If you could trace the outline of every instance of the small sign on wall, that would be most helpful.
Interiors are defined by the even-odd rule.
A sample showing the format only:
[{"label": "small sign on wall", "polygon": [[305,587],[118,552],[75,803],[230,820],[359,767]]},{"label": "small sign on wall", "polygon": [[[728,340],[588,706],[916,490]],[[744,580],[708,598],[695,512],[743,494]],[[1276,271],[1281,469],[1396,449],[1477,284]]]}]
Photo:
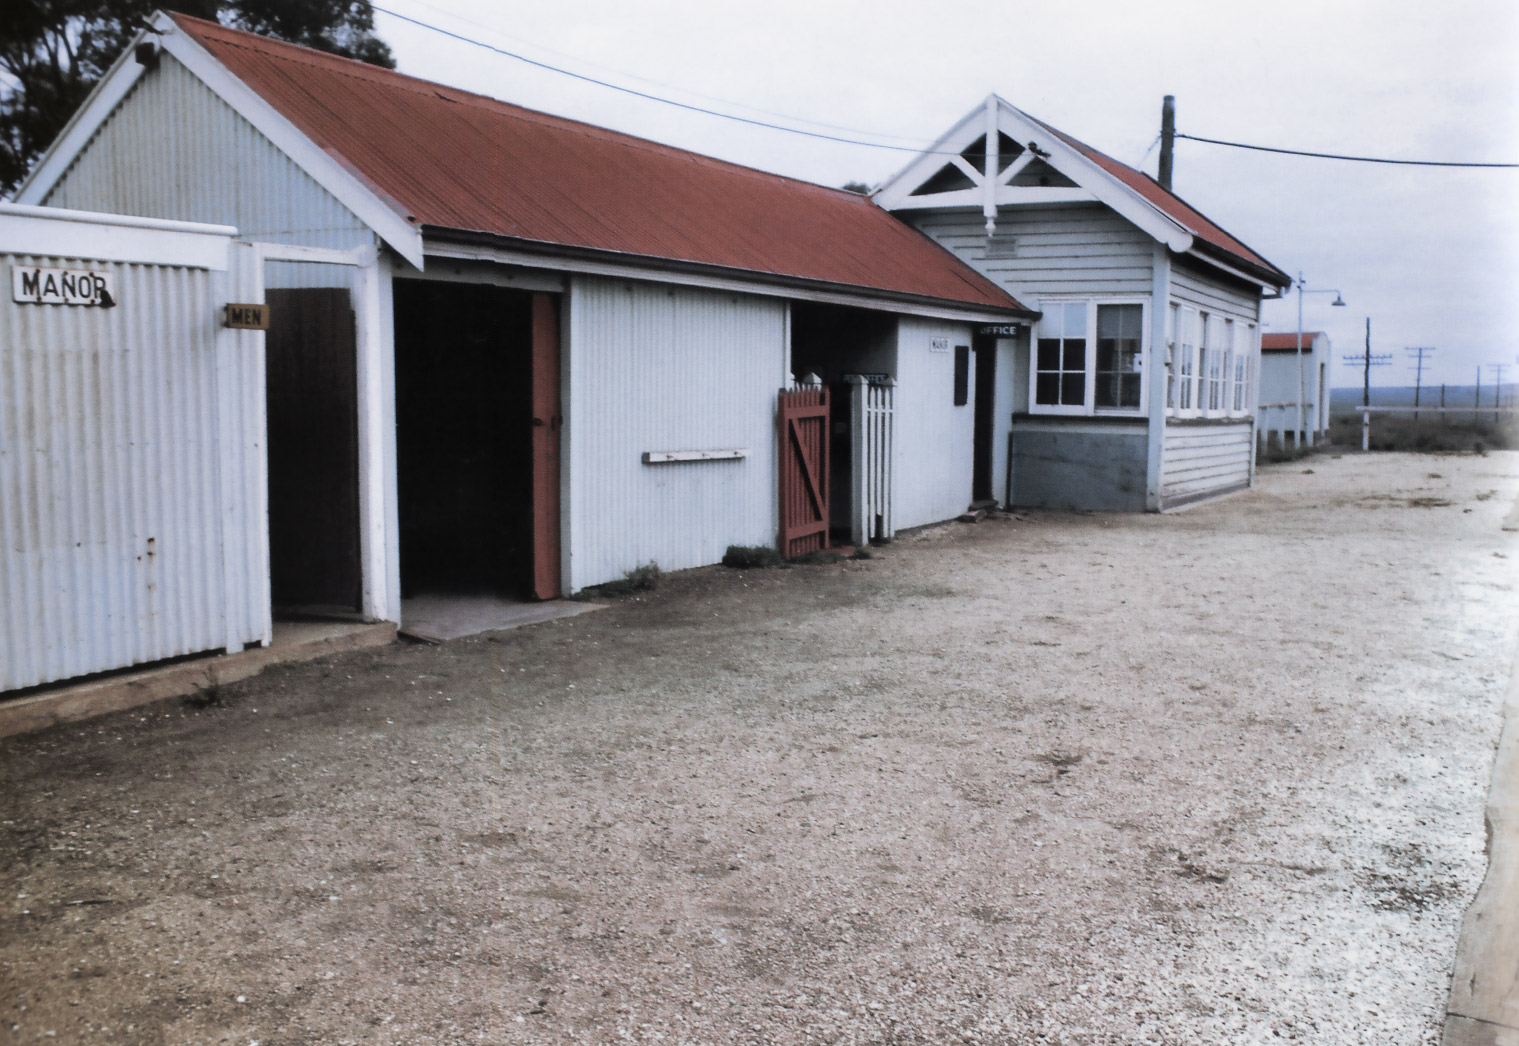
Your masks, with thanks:
[{"label": "small sign on wall", "polygon": [[269,327],[269,308],[268,304],[248,303],[228,303],[225,308],[225,327],[233,329],[256,330],[267,331]]},{"label": "small sign on wall", "polygon": [[24,304],[65,305],[109,308],[116,304],[114,274],[108,271],[49,268],[12,265],[13,301]]},{"label": "small sign on wall", "polygon": [[950,351],[950,338],[946,337],[936,337],[931,339],[930,344],[930,351],[938,353],[946,353]]}]

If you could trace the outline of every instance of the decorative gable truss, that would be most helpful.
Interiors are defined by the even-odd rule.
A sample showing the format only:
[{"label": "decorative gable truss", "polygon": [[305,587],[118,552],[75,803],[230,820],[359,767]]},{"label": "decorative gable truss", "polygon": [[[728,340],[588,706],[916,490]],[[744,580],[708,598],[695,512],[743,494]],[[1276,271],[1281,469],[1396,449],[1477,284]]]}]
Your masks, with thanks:
[{"label": "decorative gable truss", "polygon": [[995,95],[989,95],[983,106],[973,111],[872,195],[878,204],[889,211],[979,207],[985,217],[988,237],[994,233],[999,208],[1053,203],[1094,202],[1106,204],[1174,251],[1183,252],[1192,247],[1192,234],[1063,141],[1049,129]]}]

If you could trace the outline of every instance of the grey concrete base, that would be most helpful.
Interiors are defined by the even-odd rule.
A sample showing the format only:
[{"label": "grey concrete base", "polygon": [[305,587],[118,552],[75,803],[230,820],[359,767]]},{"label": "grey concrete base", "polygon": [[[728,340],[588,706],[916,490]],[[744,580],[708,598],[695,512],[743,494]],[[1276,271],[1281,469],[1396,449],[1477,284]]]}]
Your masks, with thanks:
[{"label": "grey concrete base", "polygon": [[441,642],[491,631],[500,631],[548,620],[572,616],[603,608],[605,604],[561,600],[527,603],[490,595],[425,594],[403,600],[401,633],[430,642]]},{"label": "grey concrete base", "polygon": [[310,622],[276,622],[271,645],[229,654],[218,654],[96,677],[76,683],[67,683],[8,700],[0,700],[0,737],[35,731],[61,723],[76,721],[169,698],[180,697],[253,676],[272,664],[313,660],[329,654],[389,644],[395,639],[396,626],[390,623]]},{"label": "grey concrete base", "polygon": [[1454,968],[1443,1043],[1452,1046],[1519,1046],[1519,663],[1515,665],[1505,701],[1504,718],[1485,815],[1489,844],[1489,864],[1486,878],[1465,915]]},{"label": "grey concrete base", "polygon": [[1468,1018],[1451,1015],[1447,1019],[1442,1040],[1442,1046],[1519,1046],[1519,1032]]}]

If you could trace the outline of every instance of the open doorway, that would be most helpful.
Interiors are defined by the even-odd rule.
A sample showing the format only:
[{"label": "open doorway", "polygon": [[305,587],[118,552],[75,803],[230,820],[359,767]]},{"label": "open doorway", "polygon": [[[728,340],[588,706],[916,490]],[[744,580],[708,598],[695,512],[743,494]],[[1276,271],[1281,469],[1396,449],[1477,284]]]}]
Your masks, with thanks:
[{"label": "open doorway", "polygon": [[357,349],[355,319],[347,287],[267,289],[270,323],[266,338],[267,446],[271,600],[278,617],[352,615],[360,609],[361,587],[358,461]]},{"label": "open doorway", "polygon": [[995,503],[993,481],[993,442],[995,431],[996,339],[991,335],[977,334],[972,343],[975,373],[974,394],[972,508],[992,507]]},{"label": "open doorway", "polygon": [[809,303],[793,303],[791,311],[792,371],[795,378],[815,373],[830,391],[829,496],[831,544],[848,545],[856,529],[856,478],[853,473],[853,387],[847,379],[851,375],[863,376],[868,380],[895,377],[896,365],[897,319],[889,314],[851,307]]},{"label": "open doorway", "polygon": [[[430,595],[482,595],[517,600],[558,596],[558,348],[556,298],[496,286],[401,279],[394,284],[397,444],[402,598]],[[552,387],[551,403],[534,394],[538,385]]]}]

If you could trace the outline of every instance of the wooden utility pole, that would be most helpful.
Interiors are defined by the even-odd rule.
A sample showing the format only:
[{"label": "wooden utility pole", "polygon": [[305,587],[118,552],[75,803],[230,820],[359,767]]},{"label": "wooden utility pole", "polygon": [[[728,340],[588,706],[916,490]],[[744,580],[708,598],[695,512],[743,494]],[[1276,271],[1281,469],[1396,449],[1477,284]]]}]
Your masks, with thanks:
[{"label": "wooden utility pole", "polygon": [[1361,362],[1363,366],[1363,400],[1361,449],[1365,451],[1369,450],[1370,404],[1370,371],[1372,366],[1391,365],[1392,353],[1373,355],[1371,351],[1371,326],[1369,315],[1366,319],[1366,332],[1364,352],[1358,356],[1346,355],[1341,358],[1347,363]]},{"label": "wooden utility pole", "polygon": [[1432,347],[1414,347],[1405,349],[1405,352],[1415,359],[1416,365],[1416,385],[1414,407],[1415,407],[1414,420],[1418,419],[1418,408],[1420,404],[1420,398],[1422,383],[1422,374],[1423,364],[1427,357],[1431,357],[1436,350]]},{"label": "wooden utility pole", "polygon": [[1488,368],[1495,374],[1494,391],[1494,420],[1495,424],[1500,421],[1499,411],[1501,407],[1503,380],[1503,374],[1509,365],[1504,363],[1488,363]]},{"label": "wooden utility pole", "polygon": [[1161,139],[1157,182],[1168,191],[1172,189],[1174,155],[1175,123],[1175,99],[1173,95],[1165,95],[1163,99],[1161,131]]}]

